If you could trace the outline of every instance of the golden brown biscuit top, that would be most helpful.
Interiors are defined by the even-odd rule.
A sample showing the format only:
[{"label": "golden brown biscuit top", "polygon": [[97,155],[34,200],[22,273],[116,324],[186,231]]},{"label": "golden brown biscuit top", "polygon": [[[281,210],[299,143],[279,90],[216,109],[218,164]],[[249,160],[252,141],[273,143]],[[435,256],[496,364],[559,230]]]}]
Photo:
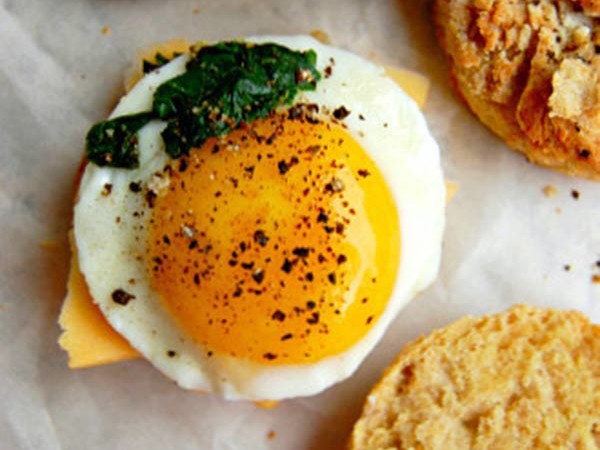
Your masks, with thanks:
[{"label": "golden brown biscuit top", "polygon": [[438,0],[438,24],[442,43],[451,59],[455,78],[459,88],[479,116],[471,96],[475,96],[490,102],[492,106],[511,112],[516,130],[527,138],[529,143],[520,145],[513,131],[505,133],[487,123],[513,146],[527,153],[522,147],[538,147],[540,152],[555,152],[554,158],[566,160],[554,163],[528,154],[531,160],[576,173],[578,164],[567,161],[572,157],[592,166],[592,179],[600,176],[600,0],[541,0],[537,1],[491,0]]}]

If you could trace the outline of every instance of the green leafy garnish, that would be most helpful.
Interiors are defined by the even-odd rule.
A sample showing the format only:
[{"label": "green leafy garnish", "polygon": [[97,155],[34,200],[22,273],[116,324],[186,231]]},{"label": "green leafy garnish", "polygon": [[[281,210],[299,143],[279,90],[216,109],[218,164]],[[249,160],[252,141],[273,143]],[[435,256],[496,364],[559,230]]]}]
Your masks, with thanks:
[{"label": "green leafy garnish", "polygon": [[167,126],[162,133],[167,153],[173,158],[188,154],[192,147],[201,147],[208,138],[224,135],[241,124],[267,117],[270,112],[281,106],[290,105],[300,90],[314,90],[317,82],[321,77],[316,68],[316,55],[314,51],[298,52],[276,44],[266,44],[256,45],[239,42],[228,42],[199,48],[188,63],[186,72],[160,85],[154,94],[152,112],[121,117],[94,125],[87,135],[87,158],[96,164],[127,168],[137,167],[138,155],[136,132],[153,117],[167,122]]},{"label": "green leafy garnish", "polygon": [[113,119],[97,123],[89,131],[86,138],[86,155],[88,160],[100,166],[110,166],[130,169],[138,167],[139,160],[137,132],[153,118],[153,113],[141,113],[132,115],[124,116]]}]

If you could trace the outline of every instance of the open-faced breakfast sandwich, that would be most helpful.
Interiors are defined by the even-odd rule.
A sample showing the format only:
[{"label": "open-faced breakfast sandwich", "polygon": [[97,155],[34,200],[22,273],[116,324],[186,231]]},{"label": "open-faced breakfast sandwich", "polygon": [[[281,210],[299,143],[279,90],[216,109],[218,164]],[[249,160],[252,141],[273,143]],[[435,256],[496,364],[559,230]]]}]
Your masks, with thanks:
[{"label": "open-faced breakfast sandwich", "polygon": [[581,313],[525,306],[516,306],[502,313],[479,318],[467,317],[407,345],[367,398],[362,415],[354,428],[350,444],[352,450],[411,449],[598,449],[600,444],[600,326],[594,325]]},{"label": "open-faced breakfast sandwich", "polygon": [[525,155],[530,161],[571,175],[600,180],[600,2],[593,0],[435,0],[435,19],[439,40],[448,57],[452,81],[455,88],[478,118],[511,147]]},{"label": "open-faced breakfast sandwich", "polygon": [[87,134],[85,158],[75,202],[73,225],[73,259],[69,291],[61,317],[61,344],[69,353],[71,367],[82,367],[141,356],[183,388],[212,392],[229,399],[274,400],[314,394],[351,375],[376,344],[401,308],[435,279],[439,265],[444,222],[445,190],[438,149],[415,102],[379,65],[306,36],[266,37],[164,49],[145,64],[147,73],[123,96],[109,118],[94,125]]}]

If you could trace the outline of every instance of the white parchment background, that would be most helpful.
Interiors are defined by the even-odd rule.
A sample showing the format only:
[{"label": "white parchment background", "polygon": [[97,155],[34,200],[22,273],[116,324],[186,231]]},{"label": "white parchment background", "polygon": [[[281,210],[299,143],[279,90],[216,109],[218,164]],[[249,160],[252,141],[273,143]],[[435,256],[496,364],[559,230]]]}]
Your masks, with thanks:
[{"label": "white parchment background", "polygon": [[[600,184],[567,178],[532,166],[507,149],[469,114],[449,88],[443,59],[434,40],[427,2],[380,0],[211,1],[171,0],[0,0],[0,295],[0,449],[145,449],[222,449],[341,450],[369,388],[405,342],[467,314],[497,312],[516,302],[580,309],[600,323],[600,285],[590,283],[600,256]],[[66,235],[70,219],[73,177],[81,155],[83,138],[90,124],[105,117],[122,89],[122,75],[137,50],[167,39],[212,40],[258,34],[307,33],[317,28],[327,31],[335,44],[376,60],[416,70],[429,76],[434,84],[424,113],[440,145],[447,178],[460,182],[460,191],[449,207],[442,272],[436,284],[413,301],[399,316],[383,340],[353,378],[313,398],[289,401],[270,411],[182,391],[142,360],[80,371],[67,370],[65,354],[55,345],[59,332],[56,320],[65,289],[68,261]],[[555,198],[543,197],[542,188],[550,183],[559,191]],[[58,248],[50,251],[39,246],[44,240],[58,240]],[[581,192],[578,202],[571,197],[572,188]],[[109,36],[100,32],[105,25],[111,28]]]}]

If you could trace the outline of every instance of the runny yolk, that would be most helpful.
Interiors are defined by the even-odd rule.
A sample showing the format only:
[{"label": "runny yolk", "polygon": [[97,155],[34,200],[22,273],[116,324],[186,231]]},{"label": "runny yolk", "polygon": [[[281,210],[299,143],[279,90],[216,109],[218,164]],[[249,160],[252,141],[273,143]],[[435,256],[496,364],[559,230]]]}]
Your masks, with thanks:
[{"label": "runny yolk", "polygon": [[169,171],[170,185],[155,201],[147,260],[154,288],[160,295],[168,312],[189,337],[205,348],[208,354],[225,354],[266,364],[299,364],[313,362],[348,349],[368,332],[384,311],[394,286],[400,255],[400,234],[395,204],[380,172],[362,148],[338,123],[279,114],[234,131],[225,138],[211,139],[200,149],[193,150],[189,157],[175,161]]}]

